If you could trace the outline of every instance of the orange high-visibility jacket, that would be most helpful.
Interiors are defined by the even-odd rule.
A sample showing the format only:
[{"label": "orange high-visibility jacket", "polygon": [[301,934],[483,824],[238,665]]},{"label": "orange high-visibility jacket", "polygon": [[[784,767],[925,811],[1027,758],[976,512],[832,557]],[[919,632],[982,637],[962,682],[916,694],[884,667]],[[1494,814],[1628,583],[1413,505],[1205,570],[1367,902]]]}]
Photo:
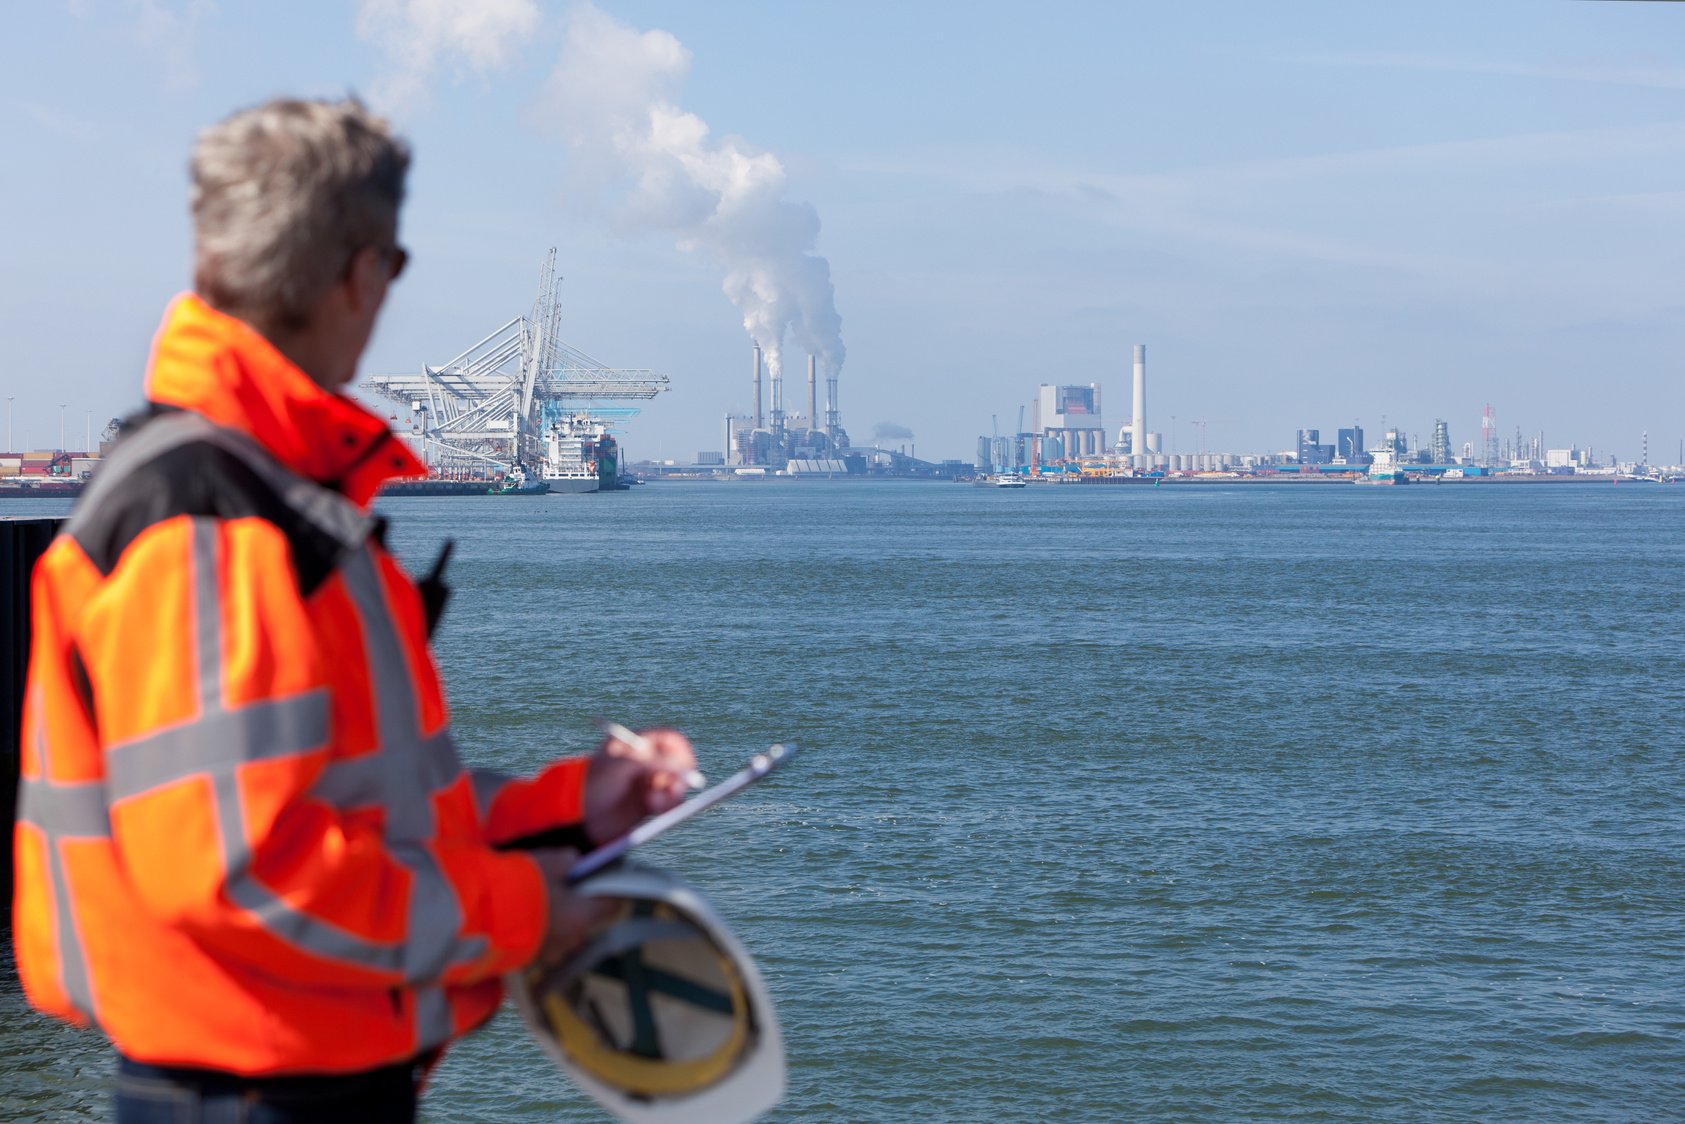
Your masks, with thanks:
[{"label": "orange high-visibility jacket", "polygon": [[546,926],[546,885],[530,855],[494,851],[489,844],[580,820],[585,760],[563,761],[530,781],[465,770],[456,756],[419,590],[384,549],[368,502],[384,480],[425,470],[377,416],[315,384],[250,327],[187,294],[172,304],[155,343],[146,394],[162,410],[119,444],[34,572],[33,627],[16,832],[15,954],[28,997],[40,1010],[103,1029],[122,1053],[145,1063],[213,1068],[250,1075],[351,1072],[412,1059],[485,1021],[501,999],[499,976],[533,958]]}]

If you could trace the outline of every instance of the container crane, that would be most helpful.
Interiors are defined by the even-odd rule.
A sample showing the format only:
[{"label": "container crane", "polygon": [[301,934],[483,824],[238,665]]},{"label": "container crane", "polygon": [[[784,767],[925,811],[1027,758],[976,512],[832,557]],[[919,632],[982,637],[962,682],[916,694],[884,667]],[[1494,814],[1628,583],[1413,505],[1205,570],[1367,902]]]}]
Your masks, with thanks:
[{"label": "container crane", "polygon": [[512,319],[442,365],[423,365],[419,373],[368,376],[361,387],[408,409],[430,471],[443,476],[484,476],[518,464],[535,465],[541,462],[545,427],[564,415],[591,411],[598,401],[647,400],[670,388],[667,375],[644,369],[611,368],[560,340],[562,278],[556,271],[556,249],[551,247],[542,268],[538,292],[530,314]]}]

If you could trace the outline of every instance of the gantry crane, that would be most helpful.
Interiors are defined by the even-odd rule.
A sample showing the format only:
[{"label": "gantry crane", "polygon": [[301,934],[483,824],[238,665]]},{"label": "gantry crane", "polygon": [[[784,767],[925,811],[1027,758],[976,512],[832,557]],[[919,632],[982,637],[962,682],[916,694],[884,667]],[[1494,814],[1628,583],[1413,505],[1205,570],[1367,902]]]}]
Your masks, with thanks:
[{"label": "gantry crane", "polygon": [[[560,276],[556,270],[556,248],[548,251],[531,315],[512,319],[442,365],[423,365],[419,373],[367,376],[362,387],[410,410],[412,430],[421,438],[425,460],[434,474],[453,477],[489,475],[517,464],[536,466],[542,461],[544,428],[561,415],[590,411],[599,401],[648,400],[669,389],[668,376],[645,369],[610,368],[560,339]],[[624,407],[600,412],[624,416]]]}]

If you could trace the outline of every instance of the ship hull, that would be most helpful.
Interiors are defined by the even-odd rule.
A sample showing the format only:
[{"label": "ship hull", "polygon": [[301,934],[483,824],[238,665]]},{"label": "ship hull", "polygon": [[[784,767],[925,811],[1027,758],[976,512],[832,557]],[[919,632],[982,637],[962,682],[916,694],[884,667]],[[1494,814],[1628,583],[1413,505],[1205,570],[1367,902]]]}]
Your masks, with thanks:
[{"label": "ship hull", "polygon": [[568,477],[562,478],[550,477],[545,479],[551,494],[580,494],[593,493],[599,490],[599,480],[594,476],[588,477]]}]

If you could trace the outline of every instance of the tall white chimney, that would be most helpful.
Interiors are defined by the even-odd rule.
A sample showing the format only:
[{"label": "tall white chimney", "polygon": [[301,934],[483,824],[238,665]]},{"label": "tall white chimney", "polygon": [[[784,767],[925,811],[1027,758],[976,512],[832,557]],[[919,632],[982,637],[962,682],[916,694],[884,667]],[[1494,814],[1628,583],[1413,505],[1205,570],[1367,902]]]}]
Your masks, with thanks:
[{"label": "tall white chimney", "polygon": [[763,427],[764,421],[762,403],[762,350],[757,340],[753,347],[753,386],[754,392],[753,425],[757,430]]},{"label": "tall white chimney", "polygon": [[1143,456],[1146,452],[1146,424],[1145,413],[1146,371],[1145,346],[1137,343],[1133,350],[1133,410],[1131,426],[1131,456]]}]

